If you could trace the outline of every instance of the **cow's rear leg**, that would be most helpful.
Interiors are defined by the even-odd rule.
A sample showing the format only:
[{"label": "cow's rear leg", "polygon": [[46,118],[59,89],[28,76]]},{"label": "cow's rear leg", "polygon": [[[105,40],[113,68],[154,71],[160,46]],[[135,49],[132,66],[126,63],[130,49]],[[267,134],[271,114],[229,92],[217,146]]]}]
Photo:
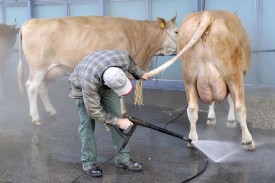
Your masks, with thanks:
[{"label": "cow's rear leg", "polygon": [[234,103],[230,94],[228,95],[229,111],[228,116],[227,120],[228,119],[227,123],[227,127],[231,128],[235,128],[236,126],[235,111],[234,107]]},{"label": "cow's rear leg", "polygon": [[[243,85],[239,84],[237,84],[232,86],[233,91],[231,90],[230,89],[230,93],[234,95],[232,95],[235,107],[235,109],[236,117],[240,124],[242,132],[242,144],[244,149],[247,150],[254,150],[255,148],[255,144],[249,131],[247,127],[247,124],[246,119],[247,113],[246,109],[245,102],[244,90]],[[238,86],[242,86],[242,87],[237,88],[236,86]],[[243,80],[238,80],[237,78],[237,81],[241,81]]]},{"label": "cow's rear leg", "polygon": [[209,105],[208,117],[207,122],[208,125],[215,125],[216,123],[216,117],[214,107],[215,102],[212,102],[211,105]]},{"label": "cow's rear leg", "polygon": [[237,100],[236,99],[235,107],[237,120],[241,123],[240,124],[242,131],[242,144],[244,149],[247,150],[253,150],[255,149],[255,145],[251,135],[247,127],[246,118],[246,108],[244,104]]},{"label": "cow's rear leg", "polygon": [[51,117],[57,117],[57,113],[52,104],[50,100],[49,101],[48,88],[48,83],[47,81],[43,81],[41,85],[39,90],[39,94],[40,96],[46,111],[47,112],[49,113]]},{"label": "cow's rear leg", "polygon": [[[189,139],[192,139],[192,141],[198,140],[198,135],[196,129],[196,125],[198,118],[198,96],[197,91],[195,87],[196,86],[189,86],[185,88],[188,88],[186,92],[188,101],[188,105],[187,112],[188,118],[190,122],[190,128]],[[188,147],[192,148],[194,146],[190,143],[188,143]]]},{"label": "cow's rear leg", "polygon": [[[235,111],[234,107],[234,103],[232,99],[231,95],[228,95],[229,111],[227,121],[227,127],[231,128],[235,128],[236,126]],[[209,107],[208,117],[207,124],[210,125],[215,125],[216,123],[216,119],[214,107],[214,102],[212,102],[212,103]]]},{"label": "cow's rear leg", "polygon": [[33,124],[36,125],[42,125],[43,123],[40,118],[39,115],[38,111],[37,100],[39,88],[43,79],[43,76],[41,81],[41,77],[35,77],[32,82],[29,78],[26,84],[28,96],[29,102],[30,111],[30,115],[32,119]]}]

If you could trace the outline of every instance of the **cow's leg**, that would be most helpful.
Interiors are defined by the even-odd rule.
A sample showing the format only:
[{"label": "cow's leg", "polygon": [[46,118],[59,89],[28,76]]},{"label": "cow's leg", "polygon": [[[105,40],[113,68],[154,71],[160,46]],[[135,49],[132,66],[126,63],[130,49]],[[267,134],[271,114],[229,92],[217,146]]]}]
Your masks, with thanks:
[{"label": "cow's leg", "polygon": [[234,103],[230,94],[228,95],[229,111],[228,116],[227,120],[228,119],[227,123],[227,127],[231,128],[235,128],[236,126],[235,114]]},{"label": "cow's leg", "polygon": [[37,100],[39,89],[43,81],[45,74],[42,72],[36,72],[32,78],[32,74],[30,71],[30,75],[28,80],[26,84],[28,96],[29,102],[30,111],[30,115],[35,126],[36,125],[42,125],[43,123],[40,118],[39,115],[38,111]]},{"label": "cow's leg", "polygon": [[215,102],[212,102],[210,106],[209,107],[208,117],[207,124],[210,125],[215,125],[216,123],[216,119],[214,107]]},{"label": "cow's leg", "polygon": [[43,81],[41,85],[39,90],[39,94],[44,105],[46,112],[48,112],[49,113],[51,117],[56,117],[57,115],[57,113],[52,104],[50,100],[49,101],[48,88],[48,83],[47,81]]},{"label": "cow's leg", "polygon": [[[237,83],[235,84],[233,83],[230,88],[230,92],[234,103],[235,109],[236,117],[240,124],[242,132],[242,144],[244,149],[247,150],[253,150],[255,149],[255,145],[251,135],[247,127],[246,117],[247,113],[245,103],[245,98],[243,84]],[[235,81],[235,82],[242,81],[243,78],[238,79],[238,77]]]},{"label": "cow's leg", "polygon": [[129,115],[126,109],[126,108],[123,97],[120,98],[121,109],[122,115],[123,117],[127,117]]},{"label": "cow's leg", "polygon": [[[187,112],[188,118],[190,122],[190,128],[189,139],[196,140],[198,140],[198,137],[196,129],[196,125],[198,117],[198,96],[197,91],[195,86],[193,85],[187,86],[186,84],[186,91],[188,102],[188,107]],[[189,148],[194,146],[190,143],[188,143]]]}]

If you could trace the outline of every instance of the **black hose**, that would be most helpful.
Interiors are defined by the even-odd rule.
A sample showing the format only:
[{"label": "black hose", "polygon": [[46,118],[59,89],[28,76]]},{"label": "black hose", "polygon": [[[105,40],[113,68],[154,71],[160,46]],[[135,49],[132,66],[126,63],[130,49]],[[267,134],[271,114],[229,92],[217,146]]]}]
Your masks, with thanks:
[{"label": "black hose", "polygon": [[183,115],[186,111],[188,107],[188,105],[186,105],[185,109],[175,118],[165,123],[164,129],[165,128],[166,130],[168,125],[176,120]]},{"label": "black hose", "polygon": [[160,127],[152,124],[140,119],[133,117],[129,116],[129,120],[135,124],[148,128],[153,129],[162,133],[164,133],[181,139],[186,141],[190,143],[192,142],[192,140],[185,137],[176,133]]},{"label": "black hose", "polygon": [[[208,158],[202,151],[197,148],[196,148],[204,158],[205,163],[203,169],[195,175],[181,182],[182,183],[186,183],[197,177],[203,173],[206,169],[208,165]],[[173,122],[185,113],[188,107],[188,104],[183,111],[175,118],[171,120],[166,123],[165,124],[165,129],[167,129],[167,125]]]},{"label": "black hose", "polygon": [[[100,167],[99,166],[104,164],[114,158],[127,144],[130,138],[134,132],[136,128],[137,125],[152,129],[153,129],[162,133],[163,133],[179,138],[188,142],[189,143],[193,142],[192,141],[192,140],[185,137],[174,132],[167,130],[166,127],[168,124],[176,120],[177,119],[186,111],[187,107],[186,107],[182,113],[179,116],[172,120],[166,123],[165,128],[165,129],[147,122],[143,120],[134,117],[128,116],[129,120],[133,122],[134,124],[130,131],[127,133],[123,133],[127,136],[126,137],[119,150],[115,155],[106,161],[100,164],[96,165],[96,167]],[[208,159],[205,154],[203,154],[200,150],[196,148],[204,157],[205,163],[204,167],[200,172],[193,176],[181,182],[184,183],[185,183],[195,178],[200,175],[206,170],[208,163]],[[87,173],[83,173],[74,179],[72,182],[73,183],[81,177]]]},{"label": "black hose", "polygon": [[[99,164],[94,167],[95,168],[100,166],[106,163],[114,158],[116,157],[114,156],[116,156],[120,153],[121,149],[122,149],[124,148],[120,148],[120,150],[113,156],[104,162]],[[81,177],[86,174],[87,176],[88,174],[86,172],[82,174],[75,178],[71,183],[75,183],[75,181],[79,179]],[[127,141],[128,143],[129,138]]]}]

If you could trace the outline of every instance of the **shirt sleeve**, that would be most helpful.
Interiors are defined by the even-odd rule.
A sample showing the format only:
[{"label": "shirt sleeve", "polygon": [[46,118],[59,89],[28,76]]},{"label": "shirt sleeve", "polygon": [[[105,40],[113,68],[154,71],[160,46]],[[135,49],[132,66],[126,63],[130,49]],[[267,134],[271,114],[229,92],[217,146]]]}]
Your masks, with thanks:
[{"label": "shirt sleeve", "polygon": [[83,98],[85,106],[86,109],[89,116],[93,119],[103,123],[116,125],[117,120],[118,118],[106,112],[100,102],[101,98],[99,94],[99,89],[94,85],[88,84],[90,85],[85,85],[85,86],[82,91],[83,93]]},{"label": "shirt sleeve", "polygon": [[138,80],[139,79],[146,73],[140,69],[133,60],[131,56],[129,56],[129,60],[130,64],[128,70],[128,71],[134,78]]}]

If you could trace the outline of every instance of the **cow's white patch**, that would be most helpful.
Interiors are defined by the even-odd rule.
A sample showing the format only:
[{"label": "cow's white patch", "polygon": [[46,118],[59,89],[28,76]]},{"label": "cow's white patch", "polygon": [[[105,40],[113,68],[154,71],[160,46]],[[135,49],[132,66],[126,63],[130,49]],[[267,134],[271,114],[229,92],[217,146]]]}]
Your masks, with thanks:
[{"label": "cow's white patch", "polygon": [[36,84],[40,85],[44,79],[45,73],[45,72],[40,71],[36,71],[33,81],[34,84]]},{"label": "cow's white patch", "polygon": [[227,117],[228,121],[227,125],[229,128],[233,128],[236,127],[235,110],[234,107],[234,103],[230,94],[228,96],[229,108],[228,119]]}]

